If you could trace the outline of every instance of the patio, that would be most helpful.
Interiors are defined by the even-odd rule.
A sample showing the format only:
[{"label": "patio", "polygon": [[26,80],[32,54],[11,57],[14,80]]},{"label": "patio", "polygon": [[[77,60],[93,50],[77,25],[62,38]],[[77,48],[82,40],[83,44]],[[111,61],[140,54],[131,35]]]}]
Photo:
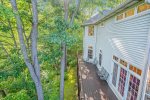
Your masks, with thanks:
[{"label": "patio", "polygon": [[78,68],[79,84],[79,96],[80,100],[118,100],[115,95],[112,91],[108,85],[106,81],[100,80],[97,74],[96,75],[96,70],[97,70],[96,66],[92,64],[84,62],[82,59],[82,57],[79,57],[78,62]]}]

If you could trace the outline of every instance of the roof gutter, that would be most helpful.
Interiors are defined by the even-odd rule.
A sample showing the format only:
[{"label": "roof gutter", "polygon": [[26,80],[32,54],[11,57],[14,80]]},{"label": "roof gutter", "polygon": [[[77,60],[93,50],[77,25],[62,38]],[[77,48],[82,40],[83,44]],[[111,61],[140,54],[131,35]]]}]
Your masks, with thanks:
[{"label": "roof gutter", "polygon": [[[83,26],[94,25],[98,24],[103,21],[115,15],[120,12],[129,7],[135,3],[141,1],[139,0],[128,0],[122,4],[110,12],[106,15],[104,16],[94,23],[89,23],[81,25]],[[150,0],[144,0],[146,1],[150,1]]]},{"label": "roof gutter", "polygon": [[[104,16],[94,23],[90,23],[84,24],[81,26],[95,25],[99,24],[101,22],[106,20],[120,12],[127,8],[140,1],[142,0],[128,0],[122,4],[110,12],[106,15]],[[150,0],[145,0],[145,4],[146,3],[150,4]]]},{"label": "roof gutter", "polygon": [[82,27],[85,26],[95,25],[95,23],[89,23],[81,25]]}]

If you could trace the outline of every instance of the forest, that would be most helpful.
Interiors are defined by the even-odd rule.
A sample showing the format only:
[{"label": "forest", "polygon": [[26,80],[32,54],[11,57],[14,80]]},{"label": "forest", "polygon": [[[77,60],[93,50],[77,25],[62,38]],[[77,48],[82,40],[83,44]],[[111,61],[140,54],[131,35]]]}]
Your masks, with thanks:
[{"label": "forest", "polygon": [[112,9],[124,0],[59,0],[0,0],[0,100],[60,100],[77,100],[78,89],[77,84],[77,56],[82,53],[82,41],[84,29],[82,28],[82,24],[89,18],[97,12],[101,14],[102,11],[106,9]]}]

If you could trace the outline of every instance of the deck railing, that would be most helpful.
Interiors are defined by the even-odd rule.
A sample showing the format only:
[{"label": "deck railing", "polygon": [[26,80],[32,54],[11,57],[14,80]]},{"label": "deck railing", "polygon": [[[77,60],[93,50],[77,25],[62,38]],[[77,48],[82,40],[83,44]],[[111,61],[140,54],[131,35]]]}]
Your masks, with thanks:
[{"label": "deck railing", "polygon": [[81,95],[81,83],[79,82],[81,82],[79,77],[81,77],[79,71],[79,56],[83,55],[82,54],[82,51],[78,51],[77,54],[77,59],[76,57],[77,63],[76,61],[77,65],[77,81],[78,93],[78,100],[82,100],[80,93]]},{"label": "deck railing", "polygon": [[77,58],[76,56],[77,63],[76,61],[77,67],[77,81],[78,93],[78,98],[77,96],[78,100],[80,100],[80,90],[79,77],[79,71],[78,58],[78,51],[77,53]]}]

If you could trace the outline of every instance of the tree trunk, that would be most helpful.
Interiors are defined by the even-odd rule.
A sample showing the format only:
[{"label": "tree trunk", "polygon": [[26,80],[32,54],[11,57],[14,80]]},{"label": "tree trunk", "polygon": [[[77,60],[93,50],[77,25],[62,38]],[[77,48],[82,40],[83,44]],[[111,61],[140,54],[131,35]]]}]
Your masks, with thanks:
[{"label": "tree trunk", "polygon": [[[64,100],[64,73],[66,66],[67,61],[66,60],[66,56],[67,58],[66,53],[66,42],[63,42],[63,40],[61,46],[62,44],[62,52],[63,54],[61,60],[61,74],[60,81],[61,79],[60,84],[60,100]],[[68,10],[69,4],[69,0],[64,0],[64,19],[67,23],[68,19]]]},{"label": "tree trunk", "polygon": [[36,0],[32,0],[32,4],[33,18],[32,17],[33,21],[32,30],[31,36],[32,46],[31,48],[32,52],[32,57],[33,65],[36,65],[34,67],[36,74],[40,80],[40,67],[38,62],[37,51],[37,43],[38,29],[38,18],[37,5],[37,1]]},{"label": "tree trunk", "polygon": [[80,0],[76,0],[76,9],[72,15],[70,23],[70,26],[72,26],[74,22],[75,16],[77,15],[80,5]]},{"label": "tree trunk", "polygon": [[66,61],[66,54],[65,56],[66,49],[66,45],[63,41],[62,46],[62,52],[63,54],[61,60],[61,75],[60,88],[60,100],[64,100],[64,75],[65,67],[66,63],[65,65]]},{"label": "tree trunk", "polygon": [[64,0],[64,9],[65,15],[64,13],[64,18],[67,22],[68,18],[68,10],[69,4],[69,0]]},{"label": "tree trunk", "polygon": [[[31,55],[34,57],[34,61],[33,58],[31,62],[28,56],[26,46],[24,41],[23,30],[21,19],[18,13],[18,9],[17,7],[16,0],[11,0],[11,3],[13,10],[14,11],[17,25],[19,39],[20,43],[21,51],[22,51],[25,63],[27,66],[29,70],[31,76],[35,84],[37,92],[38,100],[44,100],[43,95],[42,86],[40,80],[40,76],[39,78],[40,73],[37,69],[38,69],[40,68],[36,68],[40,66],[36,64],[38,63],[37,56],[37,52]],[[35,43],[31,43],[36,45],[34,47],[34,51],[38,51],[37,50],[36,46],[37,47],[35,42],[37,42],[36,40],[37,38],[37,31],[36,27],[37,29],[37,24],[35,20],[37,20],[37,11],[36,7],[37,5],[36,0],[32,0],[32,2],[33,10],[32,10],[35,15],[33,17],[33,22],[34,24],[32,28],[34,29],[33,35],[34,33],[35,35],[32,42],[33,42]],[[33,64],[31,63],[32,61],[33,63]],[[38,72],[39,72],[38,74],[37,72]]]}]

